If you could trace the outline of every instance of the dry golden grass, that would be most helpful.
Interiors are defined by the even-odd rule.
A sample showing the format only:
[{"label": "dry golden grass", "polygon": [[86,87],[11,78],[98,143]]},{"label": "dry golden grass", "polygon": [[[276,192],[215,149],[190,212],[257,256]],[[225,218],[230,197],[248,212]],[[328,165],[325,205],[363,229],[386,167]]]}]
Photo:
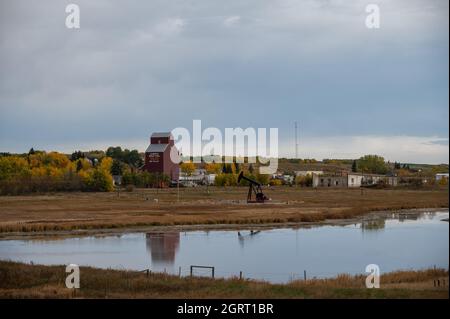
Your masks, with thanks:
[{"label": "dry golden grass", "polygon": [[338,219],[351,218],[372,211],[424,208],[435,208],[448,207],[448,189],[420,190],[392,189],[365,189],[363,195],[359,189],[310,189],[291,187],[275,187],[264,191],[274,200],[264,204],[245,204],[247,190],[245,187],[232,187],[222,188],[210,187],[208,188],[188,188],[180,189],[180,199],[178,203],[177,189],[140,189],[130,193],[122,192],[119,197],[116,193],[60,193],[41,195],[19,196],[0,196],[0,233],[18,232],[55,231],[81,229],[119,228],[142,226],[177,225],[212,224],[255,224],[274,223],[319,222],[328,219]]},{"label": "dry golden grass", "polygon": [[[66,275],[64,266],[44,266],[0,261],[0,298],[153,298],[448,298],[448,271],[440,269],[395,272],[381,276],[381,289],[367,289],[364,284],[365,280],[364,276],[355,276],[343,275],[330,279],[318,279],[303,281],[297,281],[286,284],[271,284],[264,282],[234,279],[185,278],[164,274],[151,274],[147,277],[143,272],[108,270],[85,267],[80,267],[80,289],[75,291],[65,288],[65,281]],[[434,287],[433,280],[438,279],[446,281],[447,287]]]}]

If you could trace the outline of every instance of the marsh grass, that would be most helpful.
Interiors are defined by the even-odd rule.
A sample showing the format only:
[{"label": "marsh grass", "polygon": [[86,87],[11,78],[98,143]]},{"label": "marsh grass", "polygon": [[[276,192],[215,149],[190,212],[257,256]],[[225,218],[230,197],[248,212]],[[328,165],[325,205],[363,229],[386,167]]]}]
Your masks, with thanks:
[{"label": "marsh grass", "polygon": [[365,289],[365,276],[340,275],[334,278],[326,279],[297,280],[286,284],[272,284],[260,281],[232,279],[213,279],[201,277],[181,277],[160,273],[153,273],[148,276],[143,272],[115,270],[105,270],[88,267],[80,267],[81,287],[75,291],[65,288],[65,281],[66,275],[64,266],[50,266],[34,265],[5,261],[0,261],[0,298],[448,298],[448,287],[434,287],[433,280],[438,279],[445,279],[448,284],[448,271],[441,269],[433,269],[418,271],[400,271],[381,275],[381,289]]},{"label": "marsh grass", "polygon": [[[298,223],[303,222],[312,223],[330,220],[354,218],[372,211],[378,211],[423,208],[448,208],[448,189],[429,190],[381,189],[366,189],[362,195],[360,190],[346,189],[308,189],[292,187],[274,187],[264,191],[275,201],[264,204],[243,204],[241,200],[245,197],[246,189],[242,187],[210,188],[208,195],[202,188],[183,189],[180,202],[177,202],[177,193],[172,189],[138,189],[131,193],[121,193],[119,197],[116,193],[59,193],[35,196],[0,196],[0,233],[17,232],[35,232],[126,228],[131,227],[175,225],[266,224]],[[153,201],[157,197],[158,202]]]}]

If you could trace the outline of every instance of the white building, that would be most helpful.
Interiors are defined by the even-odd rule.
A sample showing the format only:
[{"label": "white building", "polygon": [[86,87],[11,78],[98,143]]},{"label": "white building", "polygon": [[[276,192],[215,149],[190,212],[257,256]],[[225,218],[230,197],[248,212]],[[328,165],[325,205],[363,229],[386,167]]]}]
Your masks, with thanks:
[{"label": "white building", "polygon": [[181,173],[179,178],[180,184],[181,184],[186,187],[194,187],[200,185],[214,185],[216,176],[216,174],[208,174],[205,169],[195,169],[191,176],[184,174],[186,173]]},{"label": "white building", "polygon": [[379,182],[383,182],[388,185],[393,186],[397,186],[398,180],[397,176],[384,175],[376,174],[368,174],[354,173],[350,173],[347,175],[348,179],[348,187],[359,187],[363,185],[375,185],[381,183]]},{"label": "white building", "polygon": [[314,174],[312,175],[313,179],[313,184],[311,185],[315,188],[320,187],[334,187],[332,188],[341,187],[347,187],[347,177],[343,175],[335,174]]},{"label": "white building", "polygon": [[373,174],[349,173],[342,174],[313,174],[313,187],[339,187],[358,188],[356,187],[375,185],[383,182],[388,185],[393,186],[397,186],[398,181],[396,176],[383,175]]},{"label": "white building", "polygon": [[360,187],[363,183],[363,179],[364,179],[362,174],[352,173],[347,175],[348,187],[351,188],[356,187]]},{"label": "white building", "polygon": [[310,170],[306,170],[304,171],[295,171],[295,175],[297,176],[301,176],[305,177],[306,176],[313,176],[314,174],[318,175],[322,175],[325,173],[322,171],[316,171]]},{"label": "white building", "polygon": [[205,176],[205,180],[208,185],[214,185],[215,183],[216,174],[206,174]]}]

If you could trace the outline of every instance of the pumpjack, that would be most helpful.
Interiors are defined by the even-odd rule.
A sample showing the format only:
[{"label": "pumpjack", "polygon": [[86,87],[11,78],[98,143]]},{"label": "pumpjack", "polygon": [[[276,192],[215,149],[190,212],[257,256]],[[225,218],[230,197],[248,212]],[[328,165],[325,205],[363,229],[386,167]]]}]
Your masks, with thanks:
[{"label": "pumpjack", "polygon": [[[266,201],[270,200],[262,191],[261,184],[249,178],[244,176],[243,171],[241,171],[238,177],[238,185],[242,179],[247,181],[248,183],[249,181],[249,189],[247,197],[247,203],[263,203]],[[255,195],[255,200],[252,200],[252,196],[253,192]]]}]

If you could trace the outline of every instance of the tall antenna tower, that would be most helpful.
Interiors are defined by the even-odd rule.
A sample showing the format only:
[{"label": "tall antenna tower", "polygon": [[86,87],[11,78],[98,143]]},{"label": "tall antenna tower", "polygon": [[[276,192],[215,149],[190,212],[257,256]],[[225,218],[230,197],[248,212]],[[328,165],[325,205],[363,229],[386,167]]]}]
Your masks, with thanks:
[{"label": "tall antenna tower", "polygon": [[294,122],[295,132],[295,158],[298,159],[298,128],[297,121]]}]

